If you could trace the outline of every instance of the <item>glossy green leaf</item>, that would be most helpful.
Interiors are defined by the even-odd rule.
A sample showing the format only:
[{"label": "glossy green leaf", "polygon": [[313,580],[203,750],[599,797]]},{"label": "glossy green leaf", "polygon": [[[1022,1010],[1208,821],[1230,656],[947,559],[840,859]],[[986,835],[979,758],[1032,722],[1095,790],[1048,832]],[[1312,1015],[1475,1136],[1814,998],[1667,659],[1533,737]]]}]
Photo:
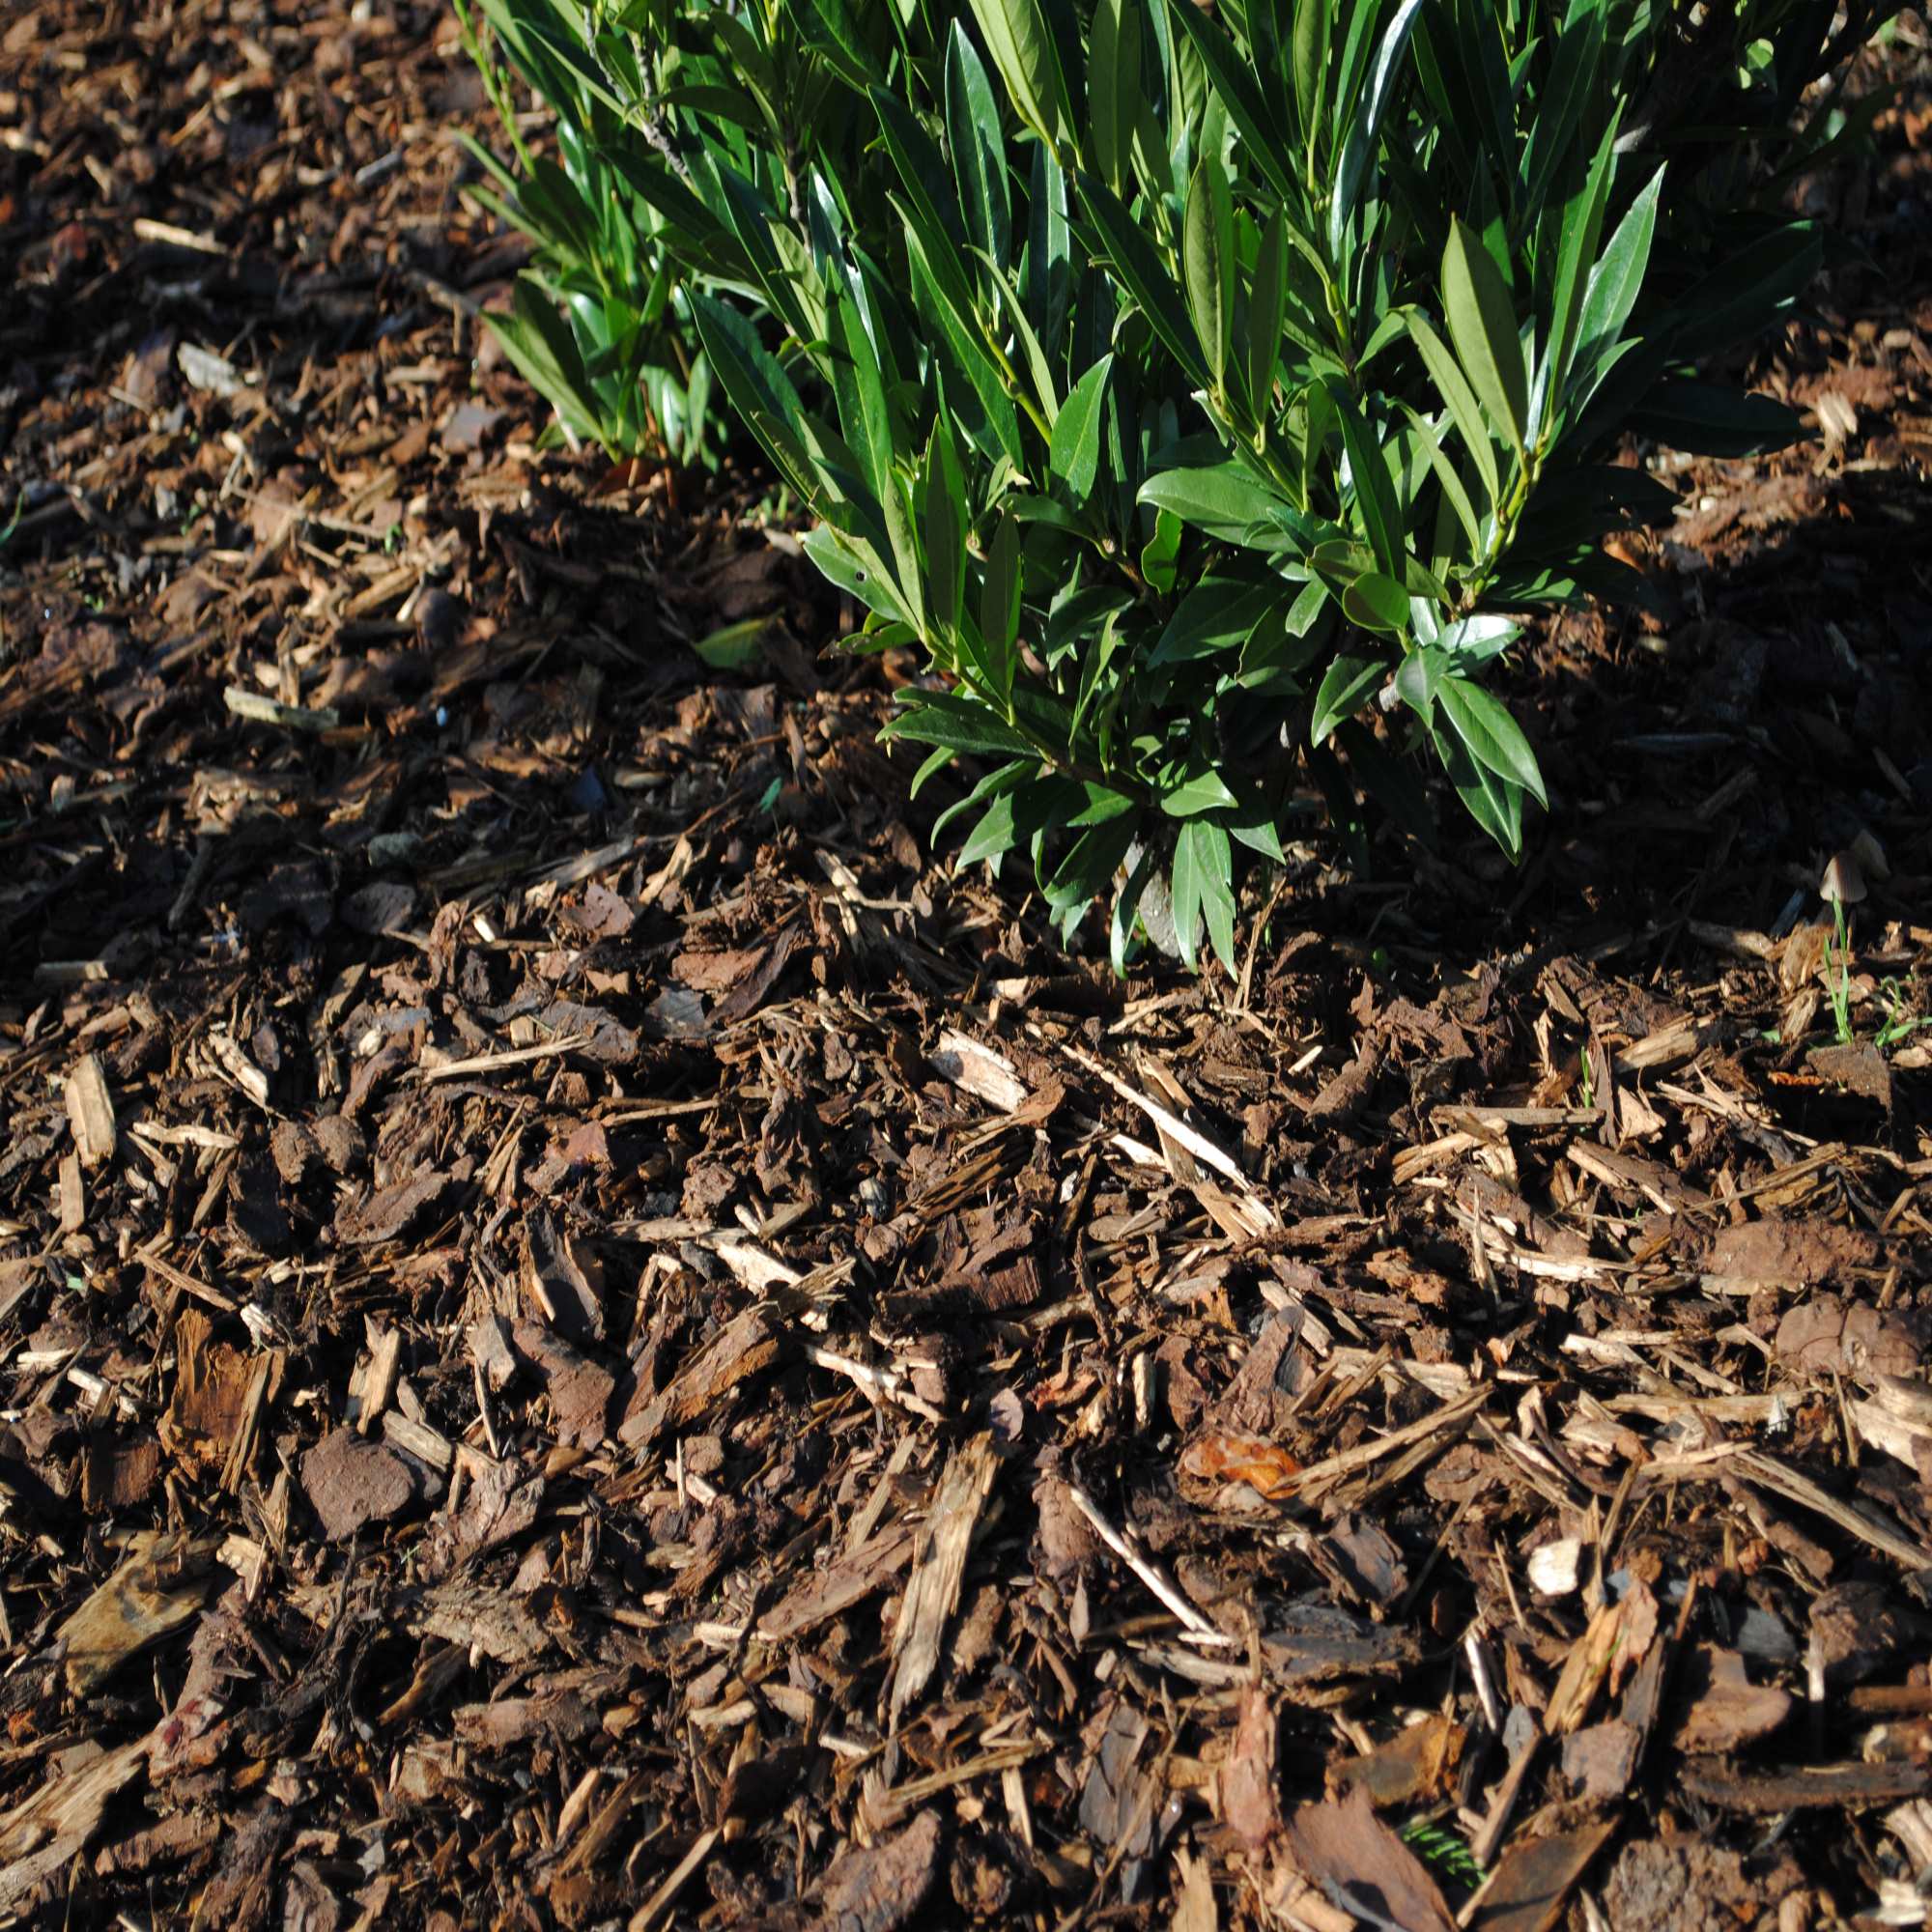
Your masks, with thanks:
[{"label": "glossy green leaf", "polygon": [[1294,194],[1293,167],[1288,149],[1264,101],[1250,65],[1228,33],[1211,14],[1189,0],[1169,0],[1169,17],[1179,23],[1230,120],[1242,136],[1248,158],[1279,196]]},{"label": "glossy green leaf", "polygon": [[1238,802],[1219,774],[1210,767],[1197,766],[1183,781],[1162,793],[1160,800],[1161,810],[1171,817],[1187,818],[1208,811],[1234,808]]},{"label": "glossy green leaf", "polygon": [[800,541],[808,557],[828,581],[850,594],[857,602],[885,619],[911,627],[911,618],[896,595],[893,575],[873,546],[867,540],[822,523]]},{"label": "glossy green leaf", "polygon": [[1383,34],[1368,77],[1366,90],[1350,117],[1329,204],[1328,243],[1330,256],[1338,261],[1343,258],[1348,232],[1356,211],[1411,34],[1424,0],[1402,0]]},{"label": "glossy green leaf", "polygon": [[1240,465],[1230,463],[1192,469],[1171,469],[1151,477],[1140,488],[1140,501],[1167,511],[1220,541],[1240,545],[1249,544],[1258,526],[1264,525],[1280,504],[1280,498]]},{"label": "glossy green leaf", "polygon": [[1225,387],[1233,334],[1236,275],[1232,198],[1226,170],[1218,155],[1204,155],[1196,165],[1190,185],[1183,226],[1183,266],[1190,316],[1207,359],[1208,374],[1217,392]]},{"label": "glossy green leaf", "polygon": [[1527,412],[1527,379],[1510,294],[1486,248],[1458,217],[1453,217],[1443,259],[1443,299],[1450,338],[1463,370],[1489,417],[1519,450],[1522,450]]},{"label": "glossy green leaf", "polygon": [[1105,185],[1088,176],[1080,181],[1081,198],[1112,268],[1142,313],[1195,387],[1208,387],[1210,379],[1200,342],[1188,319],[1186,301],[1139,225]]},{"label": "glossy green leaf", "polygon": [[[934,818],[932,835],[935,840],[957,818],[968,815],[991,800],[1013,791],[1038,771],[1037,759],[1017,758],[991,767],[981,775],[967,793],[943,809]],[[944,748],[934,752],[921,768],[910,788],[915,797],[929,773],[955,762],[957,754]]]},{"label": "glossy green leaf", "polygon": [[1072,233],[1069,219],[1065,172],[1043,143],[1032,143],[1032,163],[1029,172],[1029,216],[1021,293],[1028,322],[1035,339],[1058,355],[1064,348],[1072,289]]},{"label": "glossy green leaf", "polygon": [[1009,697],[1013,682],[1021,596],[1021,524],[1010,515],[1002,518],[996,532],[982,580],[980,616],[980,642],[991,686],[991,695],[1004,704]]},{"label": "glossy green leaf", "polygon": [[1321,682],[1315,697],[1310,729],[1310,744],[1320,747],[1343,721],[1354,715],[1388,673],[1384,660],[1340,652],[1331,662]]},{"label": "glossy green leaf", "polygon": [[1000,859],[1013,847],[1017,837],[1013,796],[1009,792],[995,797],[962,845],[955,864],[962,868],[978,863],[992,863],[996,867]]},{"label": "glossy green leaf", "polygon": [[1149,661],[1153,666],[1191,662],[1223,651],[1238,650],[1265,613],[1282,603],[1288,591],[1279,582],[1209,577],[1199,582],[1183,598],[1162,632]]},{"label": "glossy green leaf", "polygon": [[1590,266],[1595,262],[1610,183],[1616,122],[1611,120],[1582,185],[1562,210],[1556,271],[1551,296],[1551,309],[1533,391],[1529,435],[1537,438],[1563,398],[1579,334]]},{"label": "glossy green leaf", "polygon": [[1356,579],[1344,593],[1342,602],[1345,616],[1357,627],[1388,635],[1400,635],[1409,627],[1409,598],[1402,582],[1378,572],[1370,572]]},{"label": "glossy green leaf", "polygon": [[1474,507],[1461,475],[1442,448],[1433,427],[1419,413],[1405,406],[1405,412],[1441,491],[1443,497],[1461,528],[1470,555],[1474,555],[1482,547],[1481,527]]},{"label": "glossy green leaf", "polygon": [[764,348],[752,325],[731,307],[699,293],[692,298],[695,318],[710,362],[742,416],[762,429],[769,450],[795,487],[809,496],[815,494],[803,437],[804,406],[793,384],[780,363]]},{"label": "glossy green leaf", "polygon": [[1714,354],[1760,331],[1797,301],[1811,284],[1823,263],[1823,237],[1817,222],[1795,222],[1772,229],[1718,265],[1673,304],[1699,355]]},{"label": "glossy green leaf", "polygon": [[1572,0],[1558,34],[1554,56],[1537,96],[1537,113],[1522,161],[1523,200],[1531,219],[1542,209],[1566,156],[1586,118],[1603,54],[1605,14],[1605,0]]},{"label": "glossy green leaf", "polygon": [[1143,548],[1140,562],[1142,576],[1151,589],[1162,595],[1171,594],[1176,586],[1178,560],[1184,527],[1181,517],[1169,509],[1157,507],[1154,530]]},{"label": "glossy green leaf", "polygon": [[1089,165],[1117,196],[1128,192],[1135,123],[1142,98],[1140,0],[1097,0],[1091,32],[1087,87],[1088,139],[1084,152]]},{"label": "glossy green leaf", "polygon": [[1588,384],[1621,335],[1636,300],[1648,265],[1664,171],[1660,165],[1633,202],[1589,274],[1579,321],[1574,367],[1577,384]]},{"label": "glossy green leaf", "polygon": [[1317,143],[1323,122],[1322,105],[1325,59],[1329,42],[1329,25],[1334,0],[1294,0],[1292,49],[1294,99],[1304,153],[1302,161],[1309,175],[1313,175]]},{"label": "glossy green leaf", "polygon": [[1288,243],[1284,210],[1275,208],[1262,231],[1248,303],[1248,392],[1255,415],[1264,422],[1271,412],[1276,368],[1279,361],[1288,293]]},{"label": "glossy green leaf", "polygon": [[1532,749],[1506,707],[1480,685],[1461,676],[1442,677],[1436,688],[1442,711],[1476,761],[1488,770],[1518,785],[1548,807],[1543,779]]},{"label": "glossy green leaf", "polygon": [[1386,457],[1353,400],[1339,385],[1331,392],[1347,453],[1357,513],[1380,571],[1400,582],[1405,575],[1406,553],[1401,503]]},{"label": "glossy green leaf", "polygon": [[1183,824],[1177,838],[1170,876],[1173,913],[1185,962],[1193,967],[1198,950],[1200,928],[1204,922],[1215,952],[1231,974],[1239,972],[1234,942],[1235,905],[1232,852],[1226,829],[1207,818],[1193,818]]},{"label": "glossy green leaf", "polygon": [[931,621],[942,637],[952,637],[957,630],[963,595],[966,558],[965,538],[969,518],[963,472],[949,424],[943,419],[936,424],[927,446],[922,519],[926,563],[926,591]]},{"label": "glossy green leaf", "polygon": [[1144,850],[1116,895],[1110,919],[1109,945],[1111,962],[1116,975],[1124,975],[1131,949],[1131,939],[1141,902],[1149,886],[1157,875],[1159,861],[1154,848]]},{"label": "glossy green leaf", "polygon": [[1139,814],[1117,816],[1084,830],[1042,888],[1048,903],[1058,914],[1063,932],[1069,933],[1089,907],[1110,887],[1134,838]]},{"label": "glossy green leaf", "polygon": [[1031,753],[1035,749],[1023,734],[979,702],[957,694],[923,690],[886,724],[880,736],[885,739],[898,738],[942,747],[951,752],[972,755],[1010,755]]},{"label": "glossy green leaf", "polygon": [[972,0],[972,11],[1015,110],[1025,124],[1053,148],[1062,143],[1066,123],[1066,90],[1053,35],[1040,0]]},{"label": "glossy green leaf", "polygon": [[[914,303],[935,330],[951,363],[961,379],[957,388],[948,385],[956,406],[968,391],[978,405],[986,434],[981,445],[989,456],[996,449],[1017,467],[1023,459],[1015,412],[1002,374],[989,355],[970,305],[959,302],[929,264],[924,237],[909,222],[906,231],[907,258],[912,273]],[[961,416],[961,427],[971,434],[972,425]]]},{"label": "glossy green leaf", "polygon": [[1455,791],[1471,817],[1513,860],[1521,854],[1522,788],[1475,759],[1455,730],[1437,726],[1428,733]]},{"label": "glossy green leaf", "polygon": [[1411,309],[1405,314],[1406,325],[1464,447],[1473,461],[1491,505],[1500,498],[1500,485],[1491,431],[1475,393],[1452,353],[1423,314]]},{"label": "glossy green leaf", "polygon": [[1002,269],[1009,259],[1011,216],[1007,172],[1007,154],[998,110],[985,70],[960,20],[953,19],[948,41],[944,88],[948,138],[970,240]]},{"label": "glossy green leaf", "polygon": [[1050,469],[1075,506],[1084,504],[1093,490],[1098,467],[1103,406],[1114,358],[1109,354],[1087,370],[1068,394],[1053,425],[1049,453]]},{"label": "glossy green leaf", "polygon": [[512,294],[513,306],[509,314],[488,313],[485,318],[517,370],[545,397],[576,437],[586,441],[600,441],[601,413],[583,366],[582,355],[566,323],[528,276],[520,276]]},{"label": "glossy green leaf", "polygon": [[1685,453],[1734,459],[1782,449],[1804,435],[1802,420],[1793,410],[1772,397],[1687,380],[1660,384],[1629,420],[1634,431]]}]

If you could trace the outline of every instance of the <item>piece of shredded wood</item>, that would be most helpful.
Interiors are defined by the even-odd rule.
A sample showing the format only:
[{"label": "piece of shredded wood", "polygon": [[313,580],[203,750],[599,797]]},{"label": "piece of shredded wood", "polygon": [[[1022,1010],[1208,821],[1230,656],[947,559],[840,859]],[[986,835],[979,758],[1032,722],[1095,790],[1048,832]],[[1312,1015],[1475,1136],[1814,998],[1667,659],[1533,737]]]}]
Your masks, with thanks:
[{"label": "piece of shredded wood", "polygon": [[1219,1146],[1158,1102],[1140,1092],[1097,1059],[1064,1041],[1060,1050],[1076,1065],[1094,1075],[1146,1115],[1157,1128],[1203,1164],[1214,1170],[1252,1198],[1268,1230],[1280,1226],[1276,1215],[1256,1196],[1253,1184],[1236,1160]]},{"label": "piece of shredded wood", "polygon": [[742,1286],[760,1293],[775,1286],[795,1286],[802,1278],[799,1272],[751,1240],[735,1234],[720,1232],[705,1242]]},{"label": "piece of shredded wood", "polygon": [[348,1422],[364,1435],[373,1433],[391,1398],[398,1370],[403,1337],[399,1328],[380,1328],[372,1321],[368,1337],[369,1356],[352,1376],[348,1399]]},{"label": "piece of shredded wood", "polygon": [[908,1379],[896,1370],[875,1368],[841,1353],[816,1345],[807,1345],[803,1351],[809,1362],[849,1378],[876,1403],[892,1403],[935,1423],[945,1421],[944,1412],[912,1392]]},{"label": "piece of shredded wood", "polygon": [[587,1816],[606,1773],[602,1767],[593,1765],[583,1773],[567,1797],[558,1814],[553,1836],[554,1845],[561,1846],[565,1844]]},{"label": "piece of shredded wood", "polygon": [[254,1063],[223,1025],[211,1028],[207,1037],[207,1046],[216,1073],[265,1111],[270,1111],[270,1083],[268,1077]]},{"label": "piece of shredded wood", "polygon": [[1488,1385],[1479,1385],[1417,1421],[1310,1464],[1288,1480],[1288,1487],[1298,1493],[1332,1484],[1438,1434],[1459,1433],[1493,1393]]},{"label": "piece of shredded wood", "polygon": [[1668,1423],[1698,1415],[1714,1421],[1776,1430],[1788,1426],[1792,1412],[1788,1400],[1777,1393],[1698,1396],[1662,1391],[1615,1395],[1605,1398],[1605,1406],[1613,1415],[1634,1415],[1644,1419]]},{"label": "piece of shredded wood", "polygon": [[1406,1185],[1435,1169],[1445,1167],[1457,1156],[1483,1145],[1482,1138],[1474,1133],[1460,1131],[1424,1143],[1411,1145],[1396,1153],[1391,1164],[1391,1177],[1397,1185]]},{"label": "piece of shredded wood", "polygon": [[1576,1140],[1565,1151],[1565,1158],[1590,1178],[1611,1187],[1640,1192],[1661,1209],[1670,1213],[1682,1208],[1709,1207],[1709,1199],[1684,1181],[1676,1172],[1662,1164],[1589,1142]]},{"label": "piece of shredded wood", "polygon": [[[1780,1196],[1820,1175],[1826,1168],[1849,1164],[1856,1165],[1859,1153],[1884,1158],[1886,1151],[1872,1148],[1854,1151],[1841,1143],[1821,1144],[1803,1159],[1780,1168],[1755,1180],[1738,1184],[1734,1198],[1745,1201],[1767,1195]],[[1781,1128],[1786,1139],[1798,1138]]]},{"label": "piece of shredded wood", "polygon": [[255,1357],[242,1408],[221,1475],[221,1488],[231,1493],[239,1493],[252,1457],[262,1412],[277,1358],[265,1352]]},{"label": "piece of shredded wood", "polygon": [[238,1304],[227,1294],[179,1268],[162,1258],[157,1250],[157,1242],[134,1250],[134,1258],[179,1292],[192,1296],[224,1313],[232,1315],[238,1313]]},{"label": "piece of shredded wood", "polygon": [[1613,1065],[1618,1070],[1634,1072],[1663,1065],[1677,1065],[1694,1056],[1714,1031],[1708,1022],[1699,1022],[1687,1017],[1668,1023],[1613,1054]]},{"label": "piece of shredded wood", "polygon": [[1016,1112],[1032,1094],[1009,1059],[989,1046],[951,1027],[942,1032],[937,1046],[926,1062],[952,1084],[1004,1113]]},{"label": "piece of shredded wood", "polygon": [[1880,1373],[1872,1378],[1875,1403],[1885,1411],[1902,1420],[1922,1428],[1932,1429],[1932,1387],[1910,1378]]},{"label": "piece of shredded wood", "polygon": [[1887,1813],[1883,1823],[1905,1848],[1912,1861],[1916,1875],[1923,1876],[1932,1871],[1932,1802],[1917,1798]]},{"label": "piece of shredded wood", "polygon": [[[288,704],[240,686],[230,686],[223,691],[223,700],[229,712],[247,721],[279,726],[283,728],[319,733],[336,727],[342,722],[339,712],[329,707],[306,708]],[[348,614],[354,615],[353,606],[363,600],[355,599]]]},{"label": "piece of shredded wood", "polygon": [[867,1822],[874,1831],[889,1829],[927,1801],[945,1791],[1024,1764],[1051,1749],[1050,1742],[1041,1740],[996,1748],[954,1766],[924,1775],[862,1801]]},{"label": "piece of shredded wood", "polygon": [[78,1062],[65,1083],[65,1104],[83,1167],[91,1171],[111,1160],[118,1141],[114,1108],[99,1055],[88,1052]]},{"label": "piece of shredded wood", "polygon": [[1605,1110],[1601,1106],[1579,1107],[1552,1106],[1507,1106],[1459,1102],[1448,1104],[1435,1111],[1446,1121],[1466,1120],[1484,1128],[1516,1127],[1533,1128],[1583,1127],[1596,1125],[1604,1120]]},{"label": "piece of shredded wood", "polygon": [[981,1432],[960,1446],[950,1458],[929,1513],[917,1537],[912,1569],[894,1632],[889,1720],[895,1730],[907,1704],[926,1686],[939,1662],[945,1627],[956,1608],[968,1552],[998,1465],[991,1432]]},{"label": "piece of shredded wood", "polygon": [[1815,1513],[1916,1574],[1932,1567],[1932,1550],[1905,1536],[1895,1524],[1880,1520],[1872,1506],[1858,1507],[1833,1495],[1819,1484],[1766,1454],[1743,1444],[1727,1443],[1653,1461],[1641,1473],[1648,1482],[1691,1478],[1727,1472]]},{"label": "piece of shredded wood", "polygon": [[1466,1632],[1463,1646],[1469,1664],[1471,1679],[1483,1710],[1485,1721],[1492,1733],[1499,1736],[1504,1725],[1504,1713],[1496,1687],[1489,1647],[1482,1639],[1480,1624],[1475,1624]]},{"label": "piece of shredded wood", "polygon": [[1544,1738],[1533,1717],[1528,1718],[1527,1734],[1512,1756],[1507,1771],[1495,1788],[1488,1813],[1469,1840],[1471,1854],[1479,1865],[1491,1865],[1507,1831],[1522,1786]]},{"label": "piece of shredded wood", "polygon": [[1569,1282],[1607,1282],[1613,1274],[1633,1272],[1635,1264],[1586,1258],[1548,1257],[1507,1238],[1492,1220],[1485,1218],[1479,1224],[1483,1247],[1487,1256],[1533,1277]]},{"label": "piece of shredded wood", "polygon": [[585,1043],[592,1037],[586,1032],[567,1035],[538,1044],[422,1066],[415,1069],[416,1078],[426,1083],[487,1072],[541,1061],[569,1053]]},{"label": "piece of shredded wood", "polygon": [[652,1932],[666,1918],[683,1888],[710,1856],[721,1836],[721,1828],[713,1827],[699,1833],[684,1856],[628,1921],[627,1932]]},{"label": "piece of shredded wood", "polygon": [[242,1579],[246,1597],[252,1603],[259,1595],[262,1582],[271,1560],[271,1553],[267,1546],[239,1533],[230,1533],[222,1541],[216,1552],[217,1560]]},{"label": "piece of shredded wood", "polygon": [[190,1123],[164,1124],[149,1121],[131,1122],[128,1131],[135,1138],[160,1146],[186,1145],[221,1151],[238,1148],[241,1143],[235,1136],[213,1129]]},{"label": "piece of shredded wood", "polygon": [[389,1408],[382,1414],[383,1433],[386,1440],[443,1474],[448,1474],[454,1465],[455,1452],[450,1440],[433,1427]]},{"label": "piece of shredded wood", "polygon": [[1105,1519],[1083,1488],[1076,1484],[1067,1486],[1071,1500],[1106,1547],[1141,1579],[1153,1595],[1177,1617],[1194,1640],[1212,1647],[1231,1645],[1234,1639],[1214,1627],[1152,1564],[1139,1554]]}]

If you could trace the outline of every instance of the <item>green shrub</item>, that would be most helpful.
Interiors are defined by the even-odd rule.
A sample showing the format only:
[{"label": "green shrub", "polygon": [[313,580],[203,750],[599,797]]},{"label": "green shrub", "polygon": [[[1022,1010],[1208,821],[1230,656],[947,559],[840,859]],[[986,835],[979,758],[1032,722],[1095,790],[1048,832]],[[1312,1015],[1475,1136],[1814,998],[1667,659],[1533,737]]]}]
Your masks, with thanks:
[{"label": "green shrub", "polygon": [[862,645],[916,644],[932,667],[888,730],[933,749],[923,772],[972,759],[964,862],[1025,853],[1065,930],[1111,895],[1113,956],[1127,953],[1142,895],[1163,874],[1184,957],[1207,936],[1232,961],[1238,849],[1274,857],[1301,761],[1338,803],[1363,787],[1422,832],[1431,817],[1412,753],[1429,751],[1474,819],[1512,856],[1545,783],[1532,748],[1490,684],[1530,607],[1632,587],[1599,548],[1609,529],[1668,512],[1670,493],[1615,455],[1633,432],[1691,451],[1739,454],[1787,441],[1797,423],[1778,404],[1713,387],[1694,372],[1792,305],[1818,267],[1819,236],[1779,210],[1782,182],[1859,132],[1856,119],[1805,93],[1875,30],[1877,12],[1793,0],[1715,5],[1448,0],[771,0],[657,10],[490,0],[570,75],[545,98],[593,101],[589,145],[637,194],[728,404],[818,521],[808,550],[869,612]]}]

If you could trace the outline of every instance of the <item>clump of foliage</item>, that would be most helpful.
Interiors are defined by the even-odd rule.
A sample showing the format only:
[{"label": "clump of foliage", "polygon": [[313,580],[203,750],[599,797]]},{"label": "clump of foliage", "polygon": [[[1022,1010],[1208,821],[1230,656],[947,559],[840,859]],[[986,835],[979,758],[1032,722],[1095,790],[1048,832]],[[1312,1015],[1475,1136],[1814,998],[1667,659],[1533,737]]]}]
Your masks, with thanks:
[{"label": "clump of foliage", "polygon": [[912,690],[890,733],[932,748],[924,773],[973,760],[963,861],[1025,854],[1064,929],[1109,897],[1115,961],[1129,951],[1143,895],[1159,883],[1190,963],[1204,934],[1232,961],[1238,852],[1273,857],[1304,763],[1341,805],[1364,788],[1423,832],[1431,819],[1414,754],[1433,756],[1472,817],[1512,856],[1547,785],[1532,746],[1492,686],[1529,608],[1631,588],[1599,547],[1607,531],[1667,512],[1670,493],[1616,456],[1632,432],[1693,451],[1735,455],[1787,441],[1797,423],[1778,404],[1711,386],[1695,371],[1796,301],[1821,259],[1816,229],[1781,212],[1780,184],[1859,133],[1856,118],[1807,93],[1877,28],[1882,10],[1804,0],[485,0],[565,78],[538,84],[581,146],[628,184],[727,402],[817,521],[808,551],[869,612],[862,646],[916,645],[935,673]]},{"label": "clump of foliage", "polygon": [[[459,26],[510,146],[514,167],[468,136],[465,143],[496,186],[472,192],[531,243],[531,265],[516,281],[510,311],[484,317],[519,371],[549,403],[572,442],[597,444],[614,463],[633,458],[702,463],[712,443],[711,373],[693,327],[681,278],[657,241],[658,217],[630,185],[616,157],[639,135],[586,74],[582,11],[561,6],[531,10],[497,0],[478,0],[481,20],[456,0]],[[532,152],[518,118],[518,83],[555,110],[556,157]],[[606,51],[630,59],[637,97],[653,85],[639,54],[616,43]]]}]

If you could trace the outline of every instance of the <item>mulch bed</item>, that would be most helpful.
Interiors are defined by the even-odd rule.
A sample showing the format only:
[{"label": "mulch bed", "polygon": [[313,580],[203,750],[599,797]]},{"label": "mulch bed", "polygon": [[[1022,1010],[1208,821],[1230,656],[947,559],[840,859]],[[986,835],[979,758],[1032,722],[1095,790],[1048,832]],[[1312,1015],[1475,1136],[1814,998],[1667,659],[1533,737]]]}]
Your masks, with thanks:
[{"label": "mulch bed", "polygon": [[[1932,828],[1932,202],[1924,27],[1902,19],[1877,171],[1805,185],[1849,253],[1756,372],[1811,414],[1815,440],[1770,462],[1681,466],[1678,525],[1630,539],[1659,610],[1553,624],[1514,690],[1554,794],[1520,871],[1445,818],[1435,853],[1309,821],[1283,878],[1255,884],[1237,981],[1062,954],[1020,881],[954,871],[925,842],[935,806],[871,740],[901,668],[825,650],[848,622],[740,470],[611,491],[597,463],[536,449],[544,416],[477,324],[521,256],[463,191],[484,105],[440,6],[302,0],[45,1],[0,26],[0,1917],[94,1925],[1164,1926],[1671,1928],[1924,1923],[1932,1887],[1931,1089]],[[1842,850],[1865,878],[1841,976],[1816,884]],[[764,617],[759,667],[718,677],[690,642]]]}]

